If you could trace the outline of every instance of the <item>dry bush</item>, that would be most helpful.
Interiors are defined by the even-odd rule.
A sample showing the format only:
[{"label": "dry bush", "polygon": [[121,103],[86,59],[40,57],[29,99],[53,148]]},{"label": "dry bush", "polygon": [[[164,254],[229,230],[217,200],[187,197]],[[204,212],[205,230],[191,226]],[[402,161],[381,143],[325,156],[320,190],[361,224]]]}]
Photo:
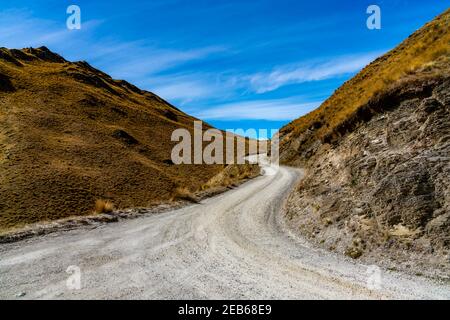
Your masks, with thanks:
[{"label": "dry bush", "polygon": [[419,228],[413,230],[406,227],[400,224],[396,224],[389,232],[390,235],[400,237],[411,237],[421,233],[421,229]]},{"label": "dry bush", "polygon": [[188,188],[184,187],[178,187],[174,190],[173,195],[173,200],[184,200],[196,203],[198,203],[198,199],[195,196]]},{"label": "dry bush", "polygon": [[95,205],[94,212],[98,214],[103,213],[109,213],[113,211],[114,210],[114,206],[113,203],[107,200],[98,199],[97,201],[96,199]]}]

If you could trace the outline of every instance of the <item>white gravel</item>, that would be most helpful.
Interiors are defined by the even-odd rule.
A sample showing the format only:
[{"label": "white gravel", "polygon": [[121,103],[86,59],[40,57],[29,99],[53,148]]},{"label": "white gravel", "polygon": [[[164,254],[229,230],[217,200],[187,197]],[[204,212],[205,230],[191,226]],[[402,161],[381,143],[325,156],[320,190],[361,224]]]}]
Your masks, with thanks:
[{"label": "white gravel", "polygon": [[[285,198],[301,174],[298,170],[282,167],[273,175],[261,176],[231,191],[178,210],[102,225],[94,229],[81,229],[47,235],[0,246],[0,299],[103,299],[107,298],[142,299],[342,299],[427,298],[450,299],[450,284],[433,281],[381,270],[378,278],[375,267],[365,266],[341,256],[311,247],[300,237],[290,234],[283,225],[280,212]],[[69,266],[79,267],[81,272],[81,288],[67,287],[67,280],[71,275],[65,272]],[[266,168],[268,173],[274,168]]]}]

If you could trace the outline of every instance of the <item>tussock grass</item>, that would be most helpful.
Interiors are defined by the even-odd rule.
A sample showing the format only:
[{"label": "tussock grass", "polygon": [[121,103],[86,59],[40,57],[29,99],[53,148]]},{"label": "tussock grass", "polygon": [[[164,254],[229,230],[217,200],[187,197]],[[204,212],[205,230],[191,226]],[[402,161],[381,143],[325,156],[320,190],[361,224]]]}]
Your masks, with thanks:
[{"label": "tussock grass", "polygon": [[[176,143],[171,140],[171,134],[175,129],[185,128],[193,135],[193,123],[196,119],[184,113],[151,92],[139,89],[124,81],[116,80],[86,63],[65,61],[45,48],[19,50],[0,48],[0,81],[0,100],[9,101],[0,105],[0,229],[9,229],[43,221],[59,220],[74,215],[87,215],[93,213],[96,199],[114,197],[114,203],[122,208],[146,207],[149,203],[170,201],[175,182],[192,190],[196,190],[223,169],[222,165],[172,165],[170,158],[171,150]],[[210,125],[204,123],[203,129],[211,129]]]},{"label": "tussock grass", "polygon": [[233,164],[229,165],[222,171],[211,179],[200,188],[203,190],[205,190],[216,187],[226,187],[236,185],[240,182],[247,179],[255,177],[260,174],[260,167],[256,164],[244,163],[246,164]]},{"label": "tussock grass", "polygon": [[174,189],[172,200],[184,200],[196,203],[198,202],[198,200],[194,193],[189,190],[188,188],[184,187],[178,187]]},{"label": "tussock grass", "polygon": [[96,200],[94,208],[94,213],[100,214],[101,213],[109,213],[113,211],[114,210],[114,206],[113,203],[108,200],[105,200],[99,199],[97,200]]},{"label": "tussock grass", "polygon": [[419,228],[414,230],[412,230],[400,224],[396,224],[389,232],[389,235],[399,237],[411,237],[421,233],[423,231]]}]

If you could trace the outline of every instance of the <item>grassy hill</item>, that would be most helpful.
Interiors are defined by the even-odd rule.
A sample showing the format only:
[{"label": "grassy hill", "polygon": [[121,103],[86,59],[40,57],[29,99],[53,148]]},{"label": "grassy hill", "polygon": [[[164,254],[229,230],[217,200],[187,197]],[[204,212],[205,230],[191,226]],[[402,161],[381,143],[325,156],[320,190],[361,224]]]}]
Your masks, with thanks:
[{"label": "grassy hill", "polygon": [[[192,132],[194,118],[182,112],[154,94],[140,89],[125,81],[117,80],[83,62],[69,62],[45,47],[19,50],[0,48],[0,230],[8,229],[35,222],[91,213],[97,199],[109,200],[118,208],[145,206],[171,199],[180,187],[190,190],[197,190],[223,169],[223,165],[172,165],[171,152],[174,143],[170,141],[172,131],[178,128],[186,128]],[[204,130],[210,126],[204,125]]]},{"label": "grassy hill", "polygon": [[329,142],[341,136],[342,128],[346,124],[347,120],[353,116],[375,95],[384,91],[393,83],[403,77],[428,64],[432,64],[450,54],[450,9],[449,9],[414,33],[397,47],[372,62],[353,78],[345,83],[339,88],[317,109],[291,122],[280,130],[280,139],[281,159],[286,163],[293,163],[303,160],[298,157],[307,157],[310,149],[316,141]]}]

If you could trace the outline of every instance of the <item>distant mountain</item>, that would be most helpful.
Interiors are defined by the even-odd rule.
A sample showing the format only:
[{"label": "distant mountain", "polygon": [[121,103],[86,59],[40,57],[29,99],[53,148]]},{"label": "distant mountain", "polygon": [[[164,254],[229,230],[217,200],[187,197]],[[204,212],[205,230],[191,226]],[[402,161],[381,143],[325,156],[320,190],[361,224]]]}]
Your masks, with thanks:
[{"label": "distant mountain", "polygon": [[281,129],[281,161],[305,168],[305,177],[288,199],[286,216],[293,229],[302,233],[321,246],[374,264],[407,270],[420,274],[448,276],[450,269],[449,256],[450,246],[450,9],[414,33],[396,48],[374,61],[341,87],[316,110],[294,121]]},{"label": "distant mountain", "polygon": [[194,118],[182,112],[151,92],[144,91],[125,81],[114,79],[84,62],[70,62],[42,46],[20,50],[0,48],[0,230],[44,220],[51,220],[69,216],[91,213],[97,199],[111,200],[118,208],[143,206],[170,199],[178,187],[196,190],[222,170],[223,165],[172,165],[171,152],[174,143],[170,141],[172,131],[178,128],[186,128],[192,132]]}]

